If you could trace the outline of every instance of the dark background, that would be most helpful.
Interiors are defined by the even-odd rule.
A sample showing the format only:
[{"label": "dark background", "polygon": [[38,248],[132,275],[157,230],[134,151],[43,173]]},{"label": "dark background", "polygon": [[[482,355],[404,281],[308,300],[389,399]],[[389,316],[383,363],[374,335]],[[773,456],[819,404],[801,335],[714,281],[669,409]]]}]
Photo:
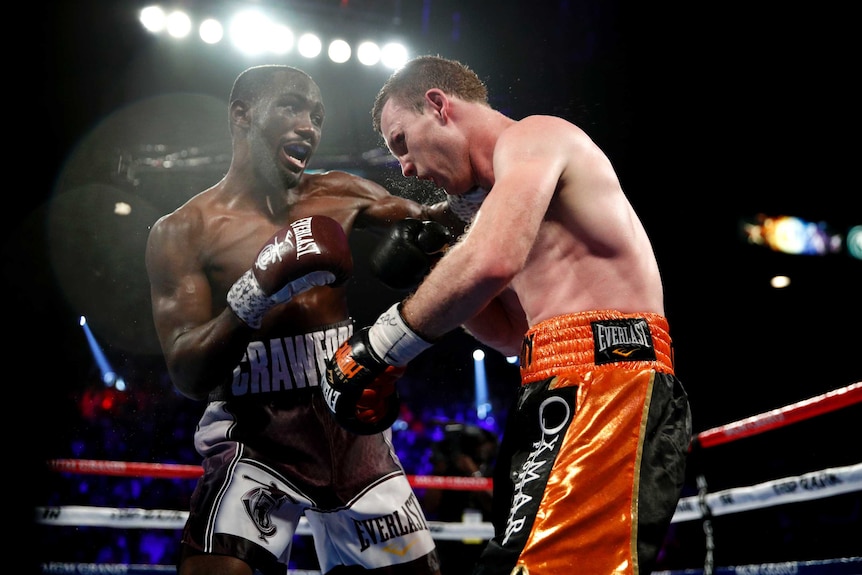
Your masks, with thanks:
[{"label": "dark background", "polygon": [[[861,263],[842,253],[822,258],[779,254],[740,241],[739,219],[762,213],[825,221],[841,232],[862,221],[858,175],[858,39],[850,10],[825,3],[767,6],[739,2],[651,3],[612,1],[456,2],[338,1],[249,4],[300,8],[318,20],[322,34],[339,28],[400,35],[415,53],[436,53],[466,62],[487,82],[493,105],[515,118],[534,113],[558,114],[582,126],[610,156],[652,239],[665,280],[667,314],[675,344],[677,371],[690,395],[697,432],[862,381]],[[374,165],[366,159],[383,148],[370,127],[370,103],[388,73],[352,64],[300,61],[299,56],[243,60],[228,48],[173,42],[147,34],[136,21],[141,2],[82,1],[30,6],[39,40],[35,55],[8,48],[7,113],[20,140],[7,153],[7,168],[18,183],[8,189],[3,279],[14,318],[9,359],[21,410],[33,417],[39,440],[26,446],[24,463],[38,465],[45,457],[69,457],[68,436],[77,424],[77,400],[99,377],[77,318],[84,313],[118,371],[161,385],[169,395],[150,314],[142,250],[152,221],[222,177],[228,163],[227,96],[234,77],[247,66],[277,60],[304,68],[320,83],[328,110],[323,140],[311,168],[350,169],[381,182],[394,192],[425,200],[435,193],[407,185],[393,164]],[[777,449],[774,436],[714,459],[712,473],[718,488],[740,485],[740,466],[765,467],[741,484],[859,462],[858,405],[821,427],[807,428],[789,438],[792,450]],[[455,332],[411,367],[412,378],[429,384],[405,388],[406,401],[416,404],[464,395],[472,384],[471,339]],[[401,294],[380,288],[359,266],[351,294],[356,321],[367,323]],[[517,384],[517,372],[493,354],[488,360],[491,392],[503,402]],[[152,168],[145,160],[180,151],[208,162],[183,169]],[[785,291],[769,288],[768,279],[776,273],[789,274],[794,282]],[[117,199],[134,207],[125,220],[109,214]],[[359,262],[371,247],[370,239],[353,234]]]}]

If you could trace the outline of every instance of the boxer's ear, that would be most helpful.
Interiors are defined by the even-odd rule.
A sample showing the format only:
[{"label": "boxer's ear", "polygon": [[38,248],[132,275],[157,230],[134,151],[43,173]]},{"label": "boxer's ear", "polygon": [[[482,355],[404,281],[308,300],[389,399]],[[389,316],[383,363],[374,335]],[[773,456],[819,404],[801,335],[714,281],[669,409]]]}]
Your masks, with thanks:
[{"label": "boxer's ear", "polygon": [[234,100],[230,105],[230,118],[231,128],[237,127],[246,128],[250,125],[250,116],[249,118],[250,107],[247,102],[240,100]]},{"label": "boxer's ear", "polygon": [[425,106],[432,114],[444,120],[448,115],[448,109],[450,105],[450,101],[447,95],[441,90],[437,88],[432,88],[425,92]]}]

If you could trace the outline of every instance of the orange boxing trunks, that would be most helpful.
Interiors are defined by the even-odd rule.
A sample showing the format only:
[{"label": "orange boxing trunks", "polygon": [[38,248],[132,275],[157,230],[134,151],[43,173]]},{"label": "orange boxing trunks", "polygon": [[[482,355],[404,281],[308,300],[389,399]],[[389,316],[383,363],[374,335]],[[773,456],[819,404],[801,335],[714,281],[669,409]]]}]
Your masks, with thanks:
[{"label": "orange boxing trunks", "polygon": [[691,438],[691,416],[686,393],[673,371],[671,342],[666,318],[656,314],[623,314],[612,310],[562,315],[537,324],[526,333],[521,356],[521,386],[515,407],[508,417],[495,476],[495,535],[481,556],[473,575],[556,575],[563,573],[638,575],[651,572],[683,487],[686,459]]}]

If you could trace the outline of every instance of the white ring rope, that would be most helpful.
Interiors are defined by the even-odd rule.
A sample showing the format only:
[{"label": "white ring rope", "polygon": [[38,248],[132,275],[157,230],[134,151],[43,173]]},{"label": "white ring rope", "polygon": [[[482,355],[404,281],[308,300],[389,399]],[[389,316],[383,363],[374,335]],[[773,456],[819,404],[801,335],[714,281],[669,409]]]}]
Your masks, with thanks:
[{"label": "white ring rope", "polygon": [[[707,503],[713,516],[740,512],[761,508],[834,496],[855,491],[862,491],[862,462],[850,466],[830,468],[798,476],[774,480],[751,486],[734,488],[711,493],[706,496]],[[44,524],[70,526],[94,526],[124,528],[181,529],[188,515],[188,511],[78,506],[36,507],[36,522]],[[491,522],[459,523],[429,521],[429,526],[436,540],[459,540],[467,538],[490,539],[494,533]],[[697,519],[703,516],[696,496],[681,498],[671,522],[683,522]],[[297,530],[298,535],[312,535],[307,521],[302,517]]]},{"label": "white ring rope", "polygon": [[[129,529],[182,529],[188,516],[188,511],[172,510],[155,510],[139,508],[117,508],[71,505],[67,506],[36,507],[36,523],[58,526],[90,526]],[[490,539],[493,534],[493,525],[489,522],[461,523],[450,522],[428,521],[429,529],[435,539],[446,540],[479,539]],[[301,517],[297,530],[297,535],[313,535],[305,517]]]},{"label": "white ring rope", "polygon": [[[713,516],[723,515],[779,505],[829,497],[856,491],[862,491],[862,462],[851,466],[830,468],[798,476],[770,481],[747,487],[734,488],[706,494],[706,501]],[[703,514],[700,508],[697,496],[683,497],[678,503],[672,522],[682,522],[702,518]]]}]

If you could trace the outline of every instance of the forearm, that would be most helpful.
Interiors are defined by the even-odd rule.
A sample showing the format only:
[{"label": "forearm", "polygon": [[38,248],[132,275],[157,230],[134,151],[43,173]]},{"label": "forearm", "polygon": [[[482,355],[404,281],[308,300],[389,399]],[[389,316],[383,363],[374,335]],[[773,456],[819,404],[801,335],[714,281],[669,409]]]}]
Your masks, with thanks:
[{"label": "forearm", "polygon": [[502,302],[501,297],[496,297],[487,306],[471,318],[463,323],[464,330],[477,340],[507,356],[514,356],[519,354],[524,334],[527,328],[526,321],[515,317]]},{"label": "forearm", "polygon": [[486,268],[472,256],[471,250],[461,245],[456,245],[432,270],[415,292],[403,302],[401,313],[407,324],[415,331],[430,341],[438,339],[447,333],[459,327],[484,309],[510,282],[510,276],[501,276]]},{"label": "forearm", "polygon": [[175,386],[182,394],[192,399],[205,400],[216,387],[226,384],[231,380],[234,368],[239,364],[245,352],[253,330],[241,321],[230,308],[226,308],[223,312],[205,324],[185,331],[174,338],[169,348],[164,349],[168,371]]}]

